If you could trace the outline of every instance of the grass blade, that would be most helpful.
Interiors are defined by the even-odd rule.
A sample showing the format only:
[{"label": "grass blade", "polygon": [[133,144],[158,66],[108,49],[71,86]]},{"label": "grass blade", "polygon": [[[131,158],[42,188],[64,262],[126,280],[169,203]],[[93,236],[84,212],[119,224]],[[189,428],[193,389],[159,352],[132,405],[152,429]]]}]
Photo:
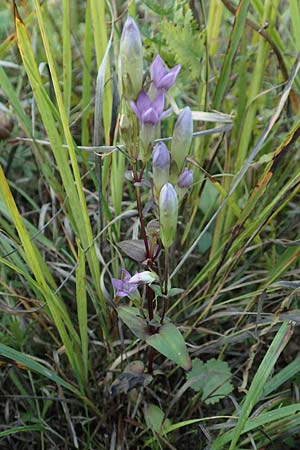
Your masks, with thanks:
[{"label": "grass blade", "polygon": [[78,242],[78,246],[79,252],[78,257],[79,263],[76,272],[76,290],[77,312],[78,320],[81,342],[81,349],[84,368],[85,379],[87,382],[88,374],[88,343],[87,312],[87,296],[85,266],[85,256],[84,252]]},{"label": "grass blade", "polygon": [[[281,326],[270,346],[254,377],[243,404],[238,422],[233,432],[232,438],[229,450],[234,450],[238,442],[240,436],[243,431],[250,414],[258,399],[275,365],[277,360],[287,344],[293,332],[294,324],[295,323],[286,321]],[[219,448],[215,443],[213,449]]]},{"label": "grass blade", "polygon": [[227,89],[235,55],[239,45],[241,37],[244,32],[246,18],[250,0],[241,0],[237,9],[234,23],[229,41],[229,45],[227,49],[219,80],[217,86],[213,103],[214,109],[219,110],[225,93]]}]

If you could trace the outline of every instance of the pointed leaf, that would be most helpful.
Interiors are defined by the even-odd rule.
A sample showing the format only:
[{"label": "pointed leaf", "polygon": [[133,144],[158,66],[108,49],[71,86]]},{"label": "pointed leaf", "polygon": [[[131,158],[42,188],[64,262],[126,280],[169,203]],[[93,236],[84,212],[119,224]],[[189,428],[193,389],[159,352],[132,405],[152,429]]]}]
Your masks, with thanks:
[{"label": "pointed leaf", "polygon": [[144,340],[149,336],[148,333],[146,320],[142,317],[139,308],[126,306],[122,306],[118,308],[118,316],[128,327],[136,336]]},{"label": "pointed leaf", "polygon": [[191,360],[187,350],[185,342],[181,334],[174,324],[170,323],[166,323],[159,328],[159,333],[149,336],[146,340],[147,343],[154,348],[159,352],[186,370],[189,370],[191,367]]},{"label": "pointed leaf", "polygon": [[171,288],[168,293],[168,296],[171,297],[181,294],[186,291],[184,290],[186,289],[178,288]]},{"label": "pointed leaf", "polygon": [[132,259],[138,262],[143,262],[146,258],[144,241],[139,239],[135,239],[133,240],[126,240],[119,243],[118,245],[125,254]]}]

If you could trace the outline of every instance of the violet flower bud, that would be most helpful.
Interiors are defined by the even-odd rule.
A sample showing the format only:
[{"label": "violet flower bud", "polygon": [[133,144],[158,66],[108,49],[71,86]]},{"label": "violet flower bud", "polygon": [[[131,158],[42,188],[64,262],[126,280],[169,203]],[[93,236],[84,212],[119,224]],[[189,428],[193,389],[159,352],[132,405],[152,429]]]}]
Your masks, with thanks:
[{"label": "violet flower bud", "polygon": [[123,28],[120,43],[120,56],[121,72],[124,94],[127,99],[136,99],[142,88],[143,78],[143,67],[142,44],[141,36],[138,28],[133,18],[132,17],[128,17]]},{"label": "violet flower bud", "polygon": [[154,140],[155,135],[156,127],[161,120],[166,117],[170,114],[170,110],[164,111],[163,112],[165,99],[164,93],[159,93],[153,101],[149,97],[144,91],[141,91],[138,97],[136,102],[132,101],[130,103],[131,107],[133,111],[136,115],[140,123],[140,138],[142,143],[143,149],[140,156],[143,162],[147,162],[151,154],[150,150]]},{"label": "violet flower bud", "polygon": [[180,175],[177,182],[176,189],[180,202],[184,196],[187,192],[188,190],[191,186],[193,182],[193,171],[186,168],[185,168],[183,172]]},{"label": "violet flower bud", "polygon": [[170,248],[175,238],[176,234],[178,214],[178,201],[176,192],[172,184],[168,183],[162,187],[160,192],[159,201],[159,210],[160,232],[160,237],[163,245],[165,249]]},{"label": "violet flower bud", "polygon": [[175,167],[172,168],[172,173],[177,179],[178,174],[182,171],[185,159],[189,152],[190,147],[192,139],[193,131],[193,124],[192,113],[189,107],[185,107],[180,113],[176,122],[173,133],[173,137],[171,147],[171,152],[172,158],[175,163]]},{"label": "violet flower bud", "polygon": [[165,66],[164,62],[160,56],[161,55],[157,55],[152,63],[150,67],[150,71],[151,79],[154,85],[157,90],[161,90],[165,92],[171,88],[174,84],[181,68],[181,64],[177,65],[171,69],[169,69]]},{"label": "violet flower bud", "polygon": [[152,155],[153,162],[152,166],[154,189],[155,196],[158,198],[162,186],[168,182],[170,165],[170,154],[168,150],[166,145],[162,142],[158,142],[154,147]]},{"label": "violet flower bud", "polygon": [[178,179],[178,183],[177,183],[179,188],[186,189],[190,188],[193,182],[193,171],[186,168],[185,168],[183,172],[180,175]]}]

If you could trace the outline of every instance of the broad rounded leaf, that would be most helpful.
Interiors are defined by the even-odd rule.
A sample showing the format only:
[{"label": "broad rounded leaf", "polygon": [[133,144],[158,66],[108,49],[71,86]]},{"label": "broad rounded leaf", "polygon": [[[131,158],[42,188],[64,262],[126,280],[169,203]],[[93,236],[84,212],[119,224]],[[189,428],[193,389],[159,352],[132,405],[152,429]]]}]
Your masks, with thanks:
[{"label": "broad rounded leaf", "polygon": [[192,361],[192,370],[187,375],[187,380],[196,380],[191,384],[191,388],[198,392],[202,392],[202,398],[206,404],[212,404],[217,402],[232,392],[233,388],[229,381],[232,377],[230,368],[227,362],[215,359],[211,359],[204,364],[200,359],[197,358]]},{"label": "broad rounded leaf", "polygon": [[144,413],[147,426],[153,431],[155,432],[159,432],[163,423],[164,415],[163,411],[156,405],[152,404],[148,404],[145,408]]},{"label": "broad rounded leaf", "polygon": [[186,370],[190,370],[191,366],[191,360],[189,355],[187,349],[185,342],[181,334],[174,324],[170,323],[166,323],[159,328],[159,333],[149,336],[146,340],[147,343],[154,348],[159,352]]}]

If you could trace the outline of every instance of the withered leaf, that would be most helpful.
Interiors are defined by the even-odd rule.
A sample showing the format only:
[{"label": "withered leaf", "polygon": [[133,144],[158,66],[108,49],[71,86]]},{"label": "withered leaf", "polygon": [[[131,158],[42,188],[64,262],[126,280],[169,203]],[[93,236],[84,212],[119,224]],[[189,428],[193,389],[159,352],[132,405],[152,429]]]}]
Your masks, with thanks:
[{"label": "withered leaf", "polygon": [[119,243],[118,245],[125,254],[132,259],[139,263],[143,262],[146,258],[144,241],[140,239],[135,239],[133,240],[126,240]]}]

